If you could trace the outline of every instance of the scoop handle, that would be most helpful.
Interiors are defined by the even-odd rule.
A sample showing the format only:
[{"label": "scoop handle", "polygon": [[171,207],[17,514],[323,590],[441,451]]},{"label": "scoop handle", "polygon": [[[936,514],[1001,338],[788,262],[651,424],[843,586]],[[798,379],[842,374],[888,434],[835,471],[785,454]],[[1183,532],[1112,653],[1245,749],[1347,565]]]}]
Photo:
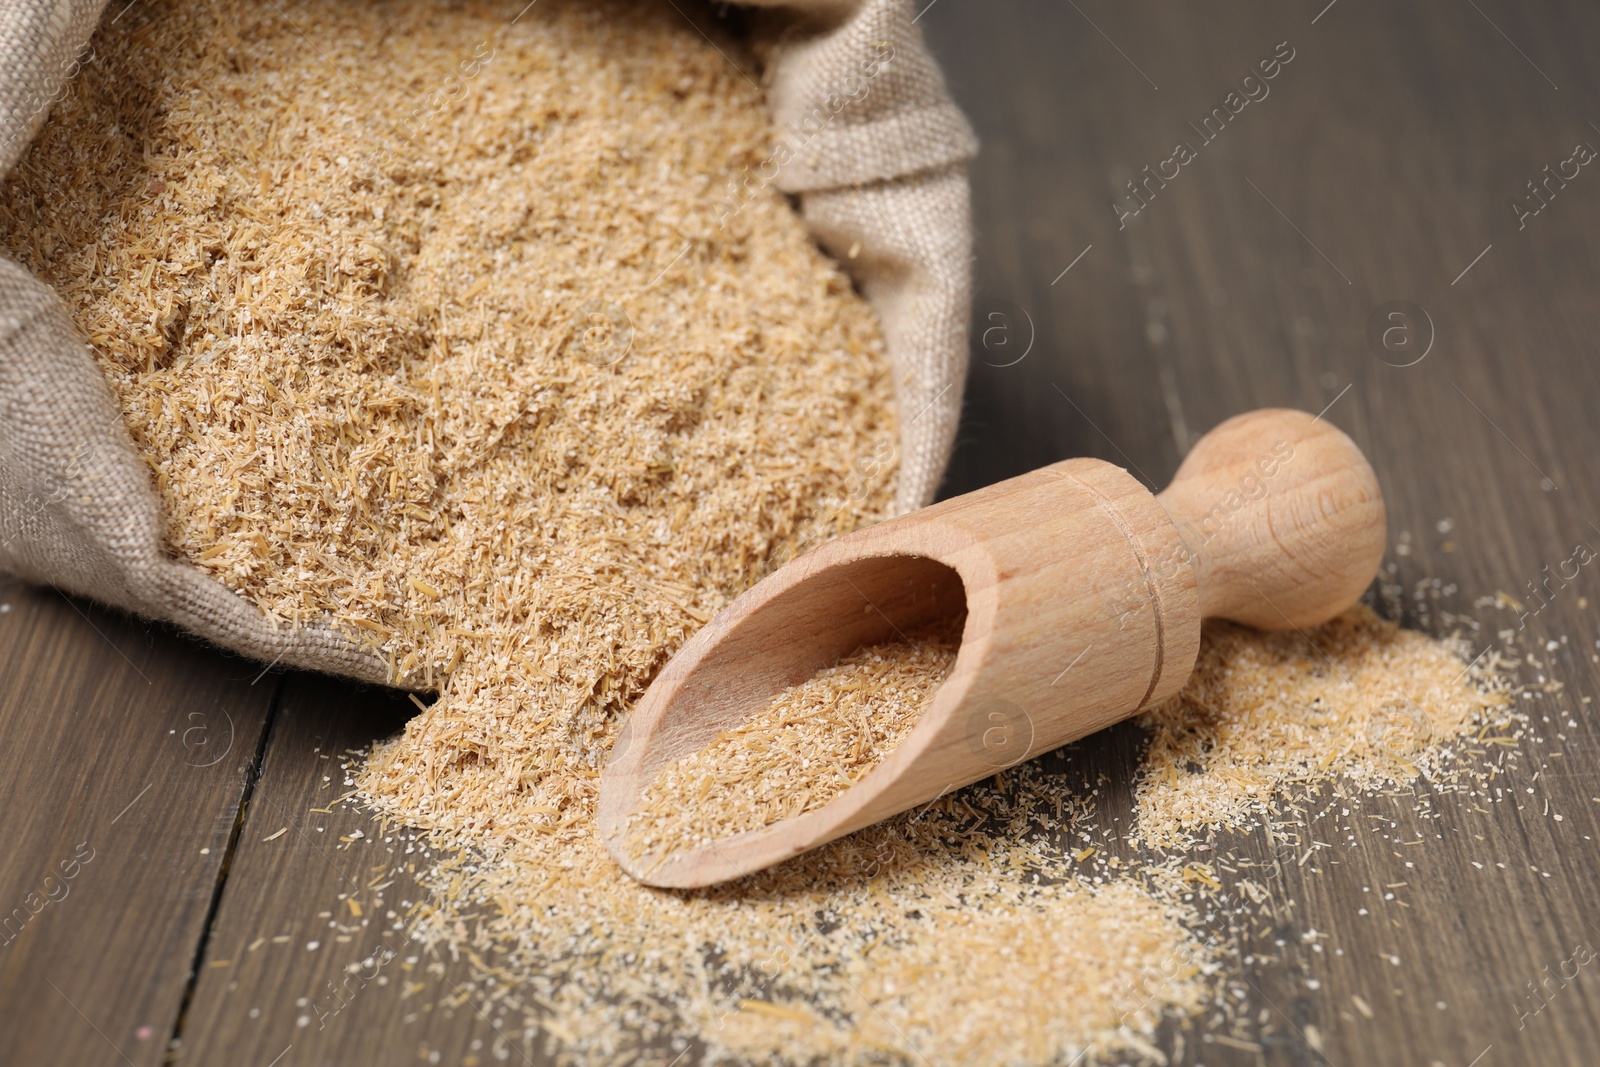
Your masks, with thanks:
[{"label": "scoop handle", "polygon": [[1376,474],[1355,442],[1327,421],[1294,409],[1261,409],[1230,418],[1202,437],[1181,464],[1170,486],[1156,497],[1178,529],[1196,575],[1201,616],[1229,619],[1263,629],[1303,628],[1326,621],[1358,601],[1379,568],[1386,542],[1386,513]]}]

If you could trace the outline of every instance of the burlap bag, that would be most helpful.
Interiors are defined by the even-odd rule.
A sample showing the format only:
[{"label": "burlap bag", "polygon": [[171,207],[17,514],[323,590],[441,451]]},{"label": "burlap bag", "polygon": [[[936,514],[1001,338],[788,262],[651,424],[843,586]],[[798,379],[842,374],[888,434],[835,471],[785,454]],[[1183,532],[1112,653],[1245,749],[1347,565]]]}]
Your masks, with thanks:
[{"label": "burlap bag", "polygon": [[[769,8],[768,96],[778,133],[774,154],[728,202],[768,183],[797,196],[807,224],[820,242],[852,271],[879,315],[893,365],[901,420],[898,506],[906,511],[931,501],[953,444],[965,376],[971,240],[965,162],[975,150],[974,138],[922,44],[907,0],[751,0]],[[94,359],[57,296],[24,269],[0,256],[0,570],[178,626],[256,660],[318,669],[378,682],[392,682],[387,662],[329,627],[281,628],[212,578],[166,554],[159,500]],[[16,164],[78,65],[107,0],[8,0],[0,5],[0,180]]]}]

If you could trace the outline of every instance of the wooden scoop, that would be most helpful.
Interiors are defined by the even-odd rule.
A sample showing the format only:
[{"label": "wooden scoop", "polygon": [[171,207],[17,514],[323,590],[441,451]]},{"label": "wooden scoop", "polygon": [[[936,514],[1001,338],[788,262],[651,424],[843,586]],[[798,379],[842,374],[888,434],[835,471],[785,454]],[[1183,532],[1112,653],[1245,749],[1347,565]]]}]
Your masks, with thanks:
[{"label": "wooden scoop", "polygon": [[[1203,618],[1224,618],[1266,629],[1305,628],[1330,619],[1357,601],[1377,571],[1386,541],[1384,506],[1375,474],[1355,444],[1333,425],[1300,411],[1275,409],[1237,415],[1201,438],[1159,497],[1119,467],[1094,459],[1070,459],[842,537],[784,566],[739,597],[693,637],[656,678],[619,737],[600,781],[599,831],[617,863],[641,882],[672,887],[701,887],[757,871],[1110,725],[1177,693],[1194,670]],[[628,854],[628,818],[663,765],[699,750],[764,707],[776,693],[863,647],[960,614],[967,616],[955,665],[912,732],[882,762],[829,803],[799,816],[682,852]]]}]

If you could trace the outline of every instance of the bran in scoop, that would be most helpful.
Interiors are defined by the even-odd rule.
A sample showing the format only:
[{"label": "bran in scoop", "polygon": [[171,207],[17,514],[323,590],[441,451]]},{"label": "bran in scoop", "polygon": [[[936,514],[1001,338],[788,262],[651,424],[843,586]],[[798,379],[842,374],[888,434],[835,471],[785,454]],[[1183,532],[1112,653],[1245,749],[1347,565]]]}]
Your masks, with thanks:
[{"label": "bran in scoop", "polygon": [[871,771],[910,733],[954,665],[959,642],[960,625],[944,627],[864,647],[799,683],[781,690],[741,725],[722,732],[706,748],[666,765],[647,788],[630,820],[625,846],[635,857],[648,853],[669,854],[797,816],[824,806]]}]

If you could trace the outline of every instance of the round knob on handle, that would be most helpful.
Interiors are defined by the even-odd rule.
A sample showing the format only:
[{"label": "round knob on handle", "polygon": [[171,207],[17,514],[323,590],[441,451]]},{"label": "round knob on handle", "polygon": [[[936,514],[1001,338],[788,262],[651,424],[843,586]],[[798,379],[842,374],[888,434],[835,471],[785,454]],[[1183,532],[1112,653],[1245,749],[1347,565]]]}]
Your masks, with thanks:
[{"label": "round knob on handle", "polygon": [[1381,491],[1372,468],[1354,442],[1332,424],[1295,409],[1264,409],[1233,417],[1203,436],[1182,462],[1170,486],[1156,497],[1179,530],[1196,573],[1201,616],[1225,618],[1263,629],[1310,627],[1334,617],[1360,598],[1380,564],[1386,542],[1386,516]]}]

